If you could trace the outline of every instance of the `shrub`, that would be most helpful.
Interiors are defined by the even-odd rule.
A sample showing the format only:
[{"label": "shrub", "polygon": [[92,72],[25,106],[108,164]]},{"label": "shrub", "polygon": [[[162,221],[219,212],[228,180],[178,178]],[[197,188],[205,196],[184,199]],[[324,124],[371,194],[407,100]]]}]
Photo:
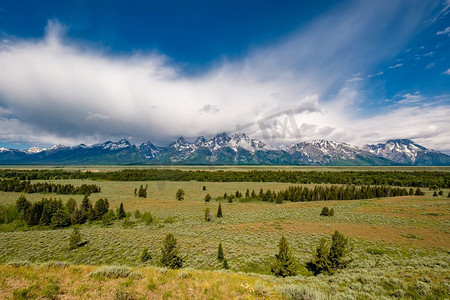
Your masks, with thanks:
[{"label": "shrub", "polygon": [[211,196],[210,194],[206,194],[204,198],[205,203],[206,202],[210,202],[212,197]]},{"label": "shrub", "polygon": [[291,276],[295,276],[297,271],[296,265],[292,256],[292,254],[289,248],[288,242],[284,236],[282,236],[279,245],[279,253],[275,255],[275,261],[270,271],[276,276],[282,277]]},{"label": "shrub", "polygon": [[324,299],[326,298],[321,292],[312,290],[304,286],[294,285],[283,285],[279,288],[278,289],[278,293],[282,295],[284,299],[295,300],[301,300],[306,299],[311,300],[320,299]]},{"label": "shrub", "polygon": [[174,235],[170,233],[165,237],[161,251],[162,253],[160,261],[162,265],[172,269],[177,269],[181,268],[183,264],[183,259],[177,255],[179,250],[178,251],[177,241]]},{"label": "shrub", "polygon": [[152,224],[155,220],[151,213],[147,211],[148,212],[144,212],[141,219],[146,225],[148,225]]},{"label": "shrub", "polygon": [[183,189],[178,189],[177,193],[176,191],[176,196],[175,196],[177,200],[181,201],[184,200],[185,193]]},{"label": "shrub", "polygon": [[328,207],[323,207],[322,212],[321,210],[320,216],[334,216],[334,210],[333,208],[329,209]]},{"label": "shrub", "polygon": [[53,283],[50,283],[44,287],[42,291],[42,295],[46,298],[51,299],[56,299],[57,297],[60,293],[60,288],[57,284]]},{"label": "shrub", "polygon": [[115,219],[115,215],[113,211],[111,210],[110,209],[107,213],[102,216],[102,224],[103,226],[107,226],[111,224],[111,221]]},{"label": "shrub", "polygon": [[13,291],[12,295],[14,300],[20,300],[33,299],[36,297],[32,292],[31,287],[27,287],[29,288],[20,288]]},{"label": "shrub", "polygon": [[130,292],[129,292],[123,287],[119,287],[115,290],[114,299],[115,300],[132,300],[136,299],[134,295]]},{"label": "shrub", "polygon": [[69,249],[71,250],[77,248],[78,246],[81,241],[81,234],[78,228],[76,227],[74,227],[69,237]]},{"label": "shrub", "polygon": [[210,208],[205,208],[204,213],[204,217],[205,221],[209,221],[207,222],[211,221],[211,217]]},{"label": "shrub", "polygon": [[151,255],[149,253],[147,248],[144,248],[143,250],[140,258],[141,262],[145,262],[151,259]]}]

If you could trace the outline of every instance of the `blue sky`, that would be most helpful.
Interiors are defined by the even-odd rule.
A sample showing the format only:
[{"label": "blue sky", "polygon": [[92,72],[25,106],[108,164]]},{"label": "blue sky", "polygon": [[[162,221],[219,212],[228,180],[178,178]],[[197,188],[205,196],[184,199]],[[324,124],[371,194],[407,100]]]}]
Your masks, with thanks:
[{"label": "blue sky", "polygon": [[[25,148],[34,145],[45,147],[55,144],[93,143],[128,138],[133,144],[149,140],[162,145],[181,135],[191,139],[199,135],[209,136],[288,110],[294,115],[301,136],[284,136],[279,140],[270,142],[288,144],[299,140],[327,139],[359,145],[382,142],[392,138],[410,138],[425,146],[446,152],[450,151],[449,129],[450,97],[450,0],[421,1],[417,0],[373,1],[284,1],[282,5],[274,1],[22,1],[5,0],[0,4],[0,147]],[[258,130],[252,132],[258,137]]]}]

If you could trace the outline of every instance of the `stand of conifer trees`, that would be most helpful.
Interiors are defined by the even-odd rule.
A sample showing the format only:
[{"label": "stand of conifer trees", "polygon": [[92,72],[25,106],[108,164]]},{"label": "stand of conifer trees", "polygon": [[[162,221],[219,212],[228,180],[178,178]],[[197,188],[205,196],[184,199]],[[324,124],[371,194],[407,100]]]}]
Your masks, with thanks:
[{"label": "stand of conifer trees", "polygon": [[68,194],[80,194],[82,195],[94,193],[99,193],[101,190],[101,188],[95,185],[91,185],[83,184],[78,187],[76,187],[70,184],[57,184],[45,182],[41,183],[32,183],[28,180],[29,181],[23,181],[16,179],[9,179],[1,180],[0,178],[0,191],[9,192],[39,193],[45,193]]}]

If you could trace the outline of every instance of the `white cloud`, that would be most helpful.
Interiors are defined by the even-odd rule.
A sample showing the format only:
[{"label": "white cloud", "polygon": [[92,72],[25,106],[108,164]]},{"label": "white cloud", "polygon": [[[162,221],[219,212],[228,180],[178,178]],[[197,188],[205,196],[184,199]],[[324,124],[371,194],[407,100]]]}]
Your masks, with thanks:
[{"label": "white cloud", "polygon": [[389,66],[389,69],[395,69],[400,67],[403,66],[403,63],[399,63],[394,65]]},{"label": "white cloud", "polygon": [[450,75],[450,68],[448,69],[447,70],[443,72],[443,74]]},{"label": "white cloud", "polygon": [[450,27],[446,27],[444,30],[436,32],[437,35],[450,34]]},{"label": "white cloud", "polygon": [[[0,46],[0,141],[57,144],[91,143],[131,136],[136,143],[150,140],[161,145],[180,135],[190,138],[200,135],[210,135],[236,128],[236,124],[247,124],[279,112],[291,111],[304,132],[300,132],[302,139],[323,138],[349,142],[371,142],[370,138],[354,131],[359,128],[376,133],[373,140],[390,136],[389,124],[393,124],[405,133],[423,124],[403,126],[399,119],[384,119],[381,128],[374,127],[373,118],[360,119],[365,94],[354,87],[358,72],[363,74],[377,67],[381,62],[402,50],[426,14],[427,6],[422,0],[410,4],[414,9],[403,11],[409,1],[392,3],[386,0],[385,5],[364,1],[342,6],[318,19],[278,44],[254,48],[240,60],[224,60],[199,75],[188,76],[162,55],[153,53],[125,56],[115,56],[75,43],[64,36],[64,27],[53,21],[49,23],[45,37],[40,40],[12,40]],[[399,110],[405,118],[411,117],[398,105],[389,115],[395,115]],[[427,126],[441,126],[437,119],[427,118]],[[394,30],[391,22],[376,22],[380,20],[395,20]],[[437,135],[436,145],[442,141],[442,136]],[[402,20],[398,20],[399,12],[404,12]],[[395,37],[385,34],[395,30]]]},{"label": "white cloud", "polygon": [[369,73],[368,78],[376,77],[380,76],[384,74],[385,73],[381,71],[375,74],[370,74]]},{"label": "white cloud", "polygon": [[403,95],[401,99],[395,103],[402,104],[409,104],[416,103],[420,102],[425,99],[420,93],[418,90],[417,92],[416,92],[412,94],[408,93]]}]

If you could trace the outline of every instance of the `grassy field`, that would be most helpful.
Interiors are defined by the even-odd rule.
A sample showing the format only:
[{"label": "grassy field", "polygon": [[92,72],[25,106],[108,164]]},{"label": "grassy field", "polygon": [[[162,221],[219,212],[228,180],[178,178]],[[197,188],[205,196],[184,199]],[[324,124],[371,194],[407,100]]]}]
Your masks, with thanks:
[{"label": "grassy field", "polygon": [[[8,225],[0,225],[0,298],[17,297],[18,293],[28,293],[37,298],[46,298],[53,291],[56,298],[71,299],[86,298],[123,299],[128,293],[136,298],[175,299],[260,298],[325,299],[369,299],[374,298],[445,299],[450,297],[450,201],[446,196],[449,191],[444,189],[444,196],[433,197],[431,191],[427,191],[425,196],[410,196],[362,200],[293,203],[278,204],[259,202],[242,203],[238,201],[231,203],[221,202],[224,218],[215,218],[218,202],[205,203],[202,198],[208,193],[215,197],[240,191],[265,189],[280,190],[292,185],[281,183],[212,183],[160,181],[152,182],[112,182],[81,180],[61,180],[60,183],[96,183],[103,191],[90,197],[92,202],[101,197],[107,197],[113,209],[123,202],[127,211],[150,211],[158,221],[149,226],[131,217],[131,224],[124,224],[120,219],[105,228],[99,222],[82,225],[80,229],[83,239],[89,243],[72,251],[68,249],[68,239],[71,229],[8,231]],[[304,266],[310,260],[320,239],[329,237],[336,229],[351,238],[354,249],[350,266],[337,274],[313,276]],[[270,276],[270,267],[281,235],[286,235],[299,266],[299,276],[283,279]],[[158,259],[163,238],[168,233],[173,233],[178,240],[186,269],[175,271],[158,268]],[[127,265],[135,275],[117,279],[88,275],[103,265]],[[217,246],[221,241],[231,270],[223,272],[217,258]],[[21,194],[0,192],[0,204],[12,204]],[[148,183],[148,199],[134,197],[134,189]],[[335,209],[335,217],[320,217],[320,211],[324,205]],[[139,260],[143,248],[148,248],[152,259],[144,264]],[[175,201],[175,191],[180,188],[186,191],[185,201]],[[204,208],[210,208],[213,216],[211,223],[204,221]],[[27,198],[32,201],[55,195],[27,194]],[[80,204],[82,196],[56,195],[65,200],[73,196]]]}]

